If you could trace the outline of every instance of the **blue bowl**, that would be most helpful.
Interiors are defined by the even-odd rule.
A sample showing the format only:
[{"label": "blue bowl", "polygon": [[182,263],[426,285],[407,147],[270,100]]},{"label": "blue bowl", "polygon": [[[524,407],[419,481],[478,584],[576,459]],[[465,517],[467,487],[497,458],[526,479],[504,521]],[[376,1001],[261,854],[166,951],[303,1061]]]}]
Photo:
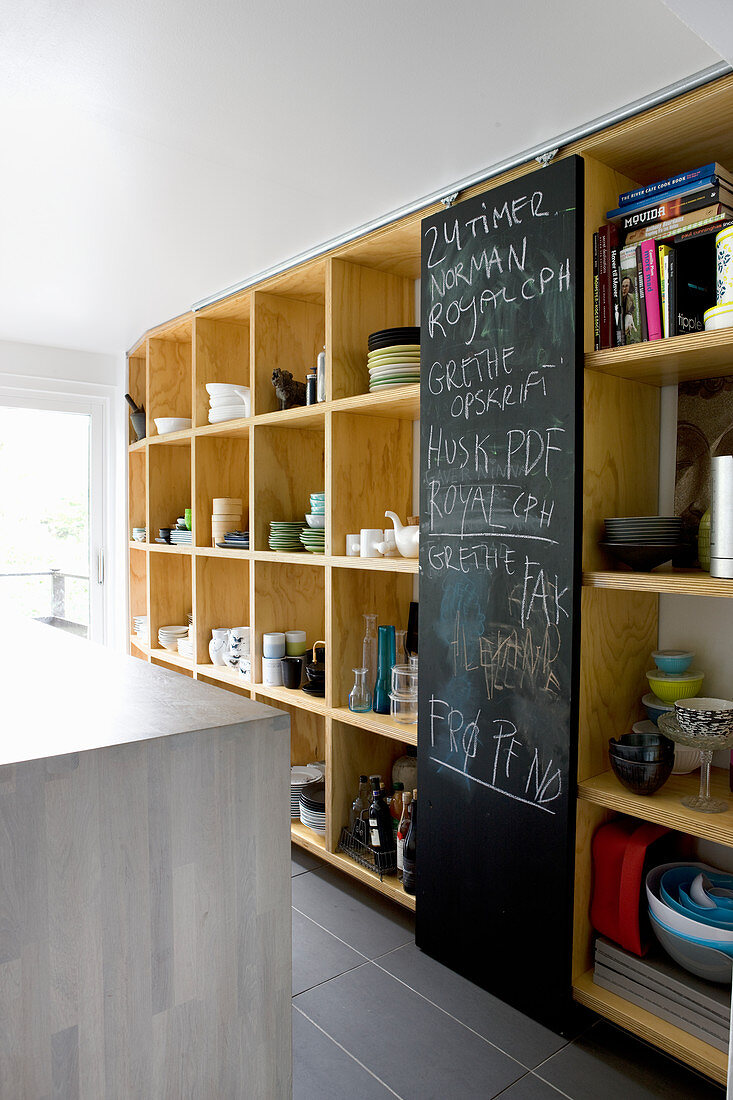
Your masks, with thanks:
[{"label": "blue bowl", "polygon": [[[689,886],[699,872],[697,868],[682,866],[666,870],[659,881],[659,896],[666,906],[676,912],[699,924],[733,931],[733,912],[729,909],[705,908],[696,904],[689,896]],[[715,886],[730,886],[732,876],[707,872],[708,877]],[[700,935],[705,935],[702,926]]]},{"label": "blue bowl", "polygon": [[680,674],[685,672],[691,664],[695,655],[692,651],[672,650],[660,650],[652,653],[652,656],[658,669],[666,673],[673,674]]},{"label": "blue bowl", "polygon": [[674,712],[674,706],[665,703],[653,693],[649,692],[642,697],[642,702],[647,712],[648,718],[657,724],[660,716],[666,713]]}]

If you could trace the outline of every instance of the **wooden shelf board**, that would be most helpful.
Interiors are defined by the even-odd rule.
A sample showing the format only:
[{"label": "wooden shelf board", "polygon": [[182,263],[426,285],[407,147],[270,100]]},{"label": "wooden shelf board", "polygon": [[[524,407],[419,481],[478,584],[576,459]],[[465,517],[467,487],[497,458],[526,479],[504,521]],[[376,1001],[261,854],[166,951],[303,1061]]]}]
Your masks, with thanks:
[{"label": "wooden shelf board", "polygon": [[186,658],[175,652],[161,647],[159,648],[151,648],[149,651],[151,657],[172,665],[193,671],[193,662],[191,658]]},{"label": "wooden shelf board", "polygon": [[239,672],[231,669],[207,663],[205,664],[197,664],[195,670],[197,677],[201,675],[206,677],[226,684],[239,690],[245,691],[249,694],[252,686],[250,681],[243,679]]},{"label": "wooden shelf board", "polygon": [[733,348],[733,329],[725,329],[711,332],[701,332],[587,353],[584,364],[587,369],[657,386],[676,384],[680,381],[720,376],[730,374]]},{"label": "wooden shelf board", "polygon": [[143,452],[144,451],[148,441],[147,437],[144,437],[143,439],[136,442],[128,445],[128,452],[131,453]]},{"label": "wooden shelf board", "polygon": [[280,426],[290,428],[308,428],[318,430],[323,430],[325,426],[325,413],[332,403],[323,402],[314,405],[297,407],[292,409],[266,413],[258,415],[253,419],[256,425],[262,424],[268,426]]},{"label": "wooden shelf board", "polygon": [[300,552],[296,551],[291,552],[281,551],[260,551],[256,550],[250,552],[255,561],[263,561],[279,563],[318,566],[324,567],[328,560],[325,554],[314,554],[307,551]]},{"label": "wooden shelf board", "polygon": [[379,572],[419,574],[419,560],[399,557],[383,558],[367,558],[344,556],[330,556],[327,563],[334,567],[367,570],[375,570]]},{"label": "wooden shelf board", "polygon": [[192,555],[194,550],[193,546],[185,545],[177,545],[153,543],[147,543],[147,549],[156,553],[173,554]]},{"label": "wooden shelf board", "polygon": [[236,418],[215,424],[211,424],[197,427],[193,429],[193,433],[196,438],[203,437],[232,437],[245,438],[249,436],[250,427],[253,422],[252,418]]},{"label": "wooden shelf board", "polygon": [[334,707],[329,712],[333,718],[342,722],[368,730],[385,737],[412,745],[417,745],[417,724],[409,725],[397,722],[389,716],[376,714],[372,712],[364,712],[358,713],[350,711],[347,707]]},{"label": "wooden shelf board", "polygon": [[417,420],[420,416],[420,389],[419,382],[378,393],[369,393],[341,399],[330,404],[334,412],[342,411],[398,419]]},{"label": "wooden shelf board", "polygon": [[373,890],[394,901],[411,911],[415,912],[415,897],[405,893],[399,880],[395,877],[390,876],[381,881],[378,876],[364,868],[340,852],[333,853],[326,850],[324,838],[297,821],[291,818],[291,837],[294,842],[317,855],[322,859],[369,886]]},{"label": "wooden shelf board", "polygon": [[654,1045],[673,1057],[682,1060],[695,1069],[724,1084],[727,1076],[727,1057],[725,1053],[611,992],[593,983],[593,973],[591,969],[580,976],[573,984],[573,995],[575,1000]]},{"label": "wooden shelf board", "polygon": [[690,810],[680,803],[683,796],[698,793],[700,778],[699,770],[686,775],[672,775],[662,788],[650,797],[637,795],[623,787],[610,770],[578,783],[578,798],[639,818],[661,824],[673,829],[733,847],[733,795],[729,788],[729,775],[726,769],[711,768],[711,794],[728,802],[729,808],[725,813],[705,814]]},{"label": "wooden shelf board", "polygon": [[129,542],[129,548],[132,550],[141,551],[145,551],[149,549],[149,544],[146,542],[140,542],[136,540],[131,539]]},{"label": "wooden shelf board", "polygon": [[299,689],[290,689],[283,687],[265,685],[260,683],[256,683],[251,686],[255,696],[262,697],[277,701],[325,716],[330,713],[324,698],[311,696]]},{"label": "wooden shelf board", "polygon": [[192,338],[193,311],[189,311],[146,331],[127,353],[128,357],[135,357],[145,350],[146,341],[151,338],[178,340],[184,341]]},{"label": "wooden shelf board", "polygon": [[193,433],[193,429],[186,429],[180,431],[167,433],[162,435],[154,435],[148,437],[148,444],[154,445],[190,446],[191,440]]},{"label": "wooden shelf board", "polygon": [[141,642],[136,634],[130,634],[130,644],[136,648],[147,656],[150,652],[149,646],[145,643]]},{"label": "wooden shelf board", "polygon": [[249,550],[229,549],[225,549],[217,547],[194,547],[194,556],[226,558],[237,558],[245,560],[251,560],[252,554]]},{"label": "wooden shelf board", "polygon": [[649,573],[627,571],[592,571],[584,572],[582,582],[585,587],[610,588],[631,591],[666,593],[682,595],[733,597],[733,580],[715,578],[700,570],[672,569],[655,570]]}]

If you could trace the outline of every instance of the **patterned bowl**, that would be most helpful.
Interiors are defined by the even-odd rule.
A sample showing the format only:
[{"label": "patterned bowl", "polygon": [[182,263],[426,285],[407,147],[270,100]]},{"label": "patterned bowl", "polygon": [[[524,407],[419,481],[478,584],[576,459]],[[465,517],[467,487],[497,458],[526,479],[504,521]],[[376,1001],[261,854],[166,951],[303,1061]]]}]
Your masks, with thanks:
[{"label": "patterned bowl", "polygon": [[681,701],[675,702],[675,716],[681,728],[687,733],[693,735],[706,735],[715,734],[726,735],[733,732],[733,701],[713,698],[686,698]]}]

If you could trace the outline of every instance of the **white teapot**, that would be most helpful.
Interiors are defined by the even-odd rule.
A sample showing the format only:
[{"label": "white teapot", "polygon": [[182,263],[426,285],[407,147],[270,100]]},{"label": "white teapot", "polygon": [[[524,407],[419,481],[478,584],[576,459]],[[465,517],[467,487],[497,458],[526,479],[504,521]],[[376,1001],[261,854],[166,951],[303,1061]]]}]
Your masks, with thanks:
[{"label": "white teapot", "polygon": [[385,516],[393,521],[395,539],[399,552],[403,557],[412,558],[417,558],[419,554],[419,525],[403,525],[399,518],[394,512],[386,511]]}]

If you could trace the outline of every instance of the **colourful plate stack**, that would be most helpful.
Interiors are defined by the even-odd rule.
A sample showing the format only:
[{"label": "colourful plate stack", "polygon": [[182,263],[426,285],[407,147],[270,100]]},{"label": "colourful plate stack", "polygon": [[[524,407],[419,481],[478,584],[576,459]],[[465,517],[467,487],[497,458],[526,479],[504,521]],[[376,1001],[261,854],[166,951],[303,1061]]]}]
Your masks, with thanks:
[{"label": "colourful plate stack", "polygon": [[302,521],[270,521],[269,545],[271,550],[284,552],[301,551],[303,547],[299,537],[303,527]]},{"label": "colourful plate stack", "polygon": [[417,383],[420,378],[420,327],[404,327],[381,330],[370,335],[368,339],[368,351],[367,364],[370,378],[369,385],[370,392]]},{"label": "colourful plate stack", "polygon": [[325,528],[316,528],[306,527],[301,530],[299,537],[301,542],[305,549],[312,553],[325,553]]}]

